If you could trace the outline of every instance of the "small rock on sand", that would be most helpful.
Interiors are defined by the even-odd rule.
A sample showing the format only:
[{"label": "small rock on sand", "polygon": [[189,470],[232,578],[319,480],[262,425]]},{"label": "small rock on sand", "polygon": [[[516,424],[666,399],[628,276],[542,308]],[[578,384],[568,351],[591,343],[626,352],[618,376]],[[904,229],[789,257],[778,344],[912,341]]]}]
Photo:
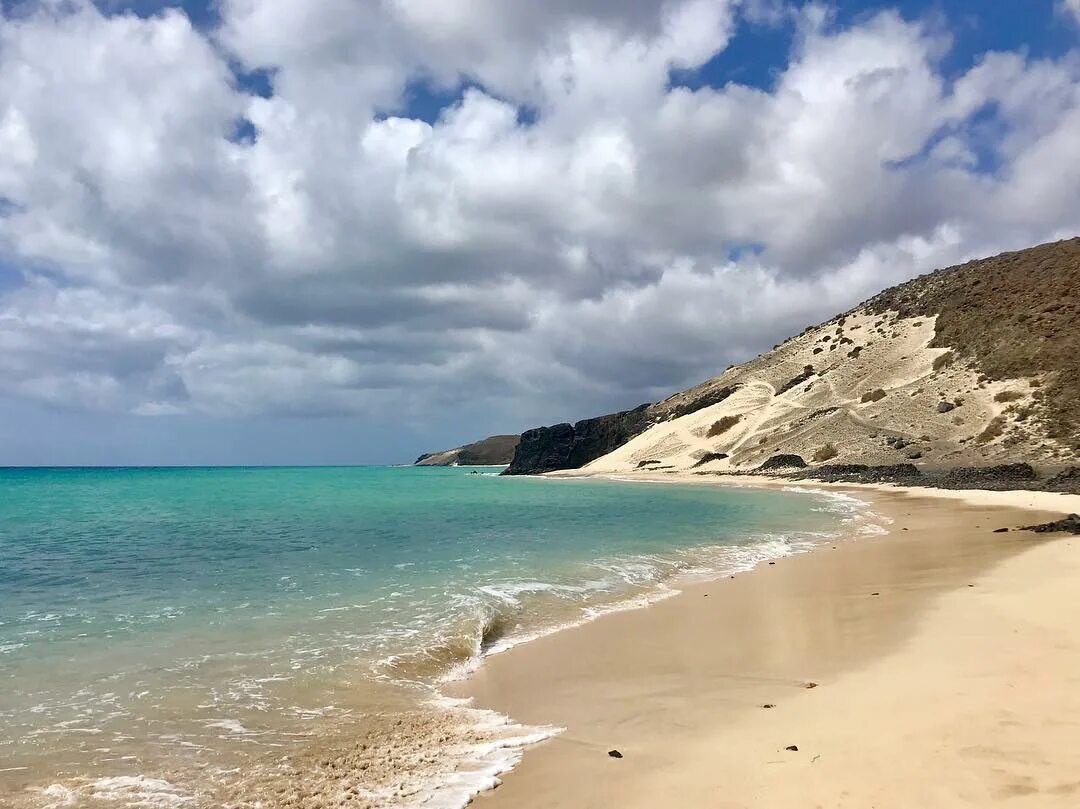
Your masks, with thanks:
[{"label": "small rock on sand", "polygon": [[798,750],[799,749],[797,745],[790,745],[785,748],[788,752],[789,751],[797,752]]},{"label": "small rock on sand", "polygon": [[613,749],[608,751],[608,757],[619,759],[623,758],[623,754],[617,749]]}]

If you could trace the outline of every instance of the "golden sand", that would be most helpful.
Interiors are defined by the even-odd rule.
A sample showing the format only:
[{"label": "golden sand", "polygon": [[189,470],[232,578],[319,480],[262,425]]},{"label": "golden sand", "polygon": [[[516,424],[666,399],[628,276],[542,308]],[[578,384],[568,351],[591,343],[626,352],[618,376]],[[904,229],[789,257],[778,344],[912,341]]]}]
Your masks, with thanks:
[{"label": "golden sand", "polygon": [[1063,509],[1077,510],[1076,498],[962,493],[943,497],[859,488],[858,492],[892,520],[889,536],[834,542],[813,553],[783,559],[736,578],[688,587],[681,595],[646,609],[613,614],[493,657],[458,691],[523,723],[564,726],[565,733],[532,748],[500,788],[477,798],[480,807],[861,807],[1074,807],[1080,804],[1080,548],[1080,538],[1047,538],[1024,532],[994,533],[994,529],[1050,519]]}]

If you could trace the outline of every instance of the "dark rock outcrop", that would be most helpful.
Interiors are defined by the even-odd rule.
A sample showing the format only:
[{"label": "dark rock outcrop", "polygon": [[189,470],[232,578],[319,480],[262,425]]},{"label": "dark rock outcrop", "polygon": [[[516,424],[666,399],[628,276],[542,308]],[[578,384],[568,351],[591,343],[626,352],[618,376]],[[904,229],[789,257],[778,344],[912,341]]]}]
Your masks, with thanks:
[{"label": "dark rock outcrop", "polygon": [[729,457],[727,453],[719,452],[707,452],[690,468],[696,468],[712,461],[725,459]]},{"label": "dark rock outcrop", "polygon": [[580,421],[575,424],[560,424],[548,427],[539,427],[525,432],[510,464],[504,475],[536,474],[565,469],[576,469],[616,449],[658,421],[681,417],[724,401],[738,389],[738,385],[716,386],[706,383],[694,389],[674,395],[656,404],[644,404],[634,409]]},{"label": "dark rock outcrop", "polygon": [[816,372],[812,365],[806,365],[800,374],[792,378],[778,389],[776,390],[775,395],[780,395],[802,383],[808,381]]},{"label": "dark rock outcrop", "polygon": [[1080,467],[1071,467],[1062,471],[1055,475],[1047,481],[1046,488],[1050,490],[1067,492],[1080,493]]},{"label": "dark rock outcrop", "polygon": [[1014,483],[1023,483],[1037,480],[1037,473],[1030,464],[1021,462],[982,467],[958,467],[947,471],[938,484],[948,488],[979,488],[988,484],[995,485]]},{"label": "dark rock outcrop", "polygon": [[807,464],[801,456],[794,454],[778,454],[771,457],[758,467],[758,471],[764,472],[807,467]]},{"label": "dark rock outcrop", "polygon": [[921,477],[921,471],[913,464],[907,463],[888,465],[842,464],[826,464],[806,471],[796,476],[802,479],[810,479],[831,482],[874,483],[916,479]]},{"label": "dark rock outcrop", "polygon": [[1028,526],[1023,526],[1021,530],[1025,530],[1040,533],[1062,532],[1080,535],[1080,515],[1074,514],[1070,514],[1062,519],[1044,524]]},{"label": "dark rock outcrop", "polygon": [[509,475],[534,474],[558,470],[579,468],[624,444],[651,424],[650,413],[651,405],[645,404],[636,409],[580,421],[573,425],[567,423],[533,429],[524,432],[511,463],[503,474]]},{"label": "dark rock outcrop", "polygon": [[[739,389],[739,385],[728,385],[728,386],[707,390],[699,395],[690,397],[682,401],[676,401],[673,397],[652,407],[656,411],[658,416],[669,418],[678,418],[724,401]],[[669,407],[664,406],[670,403]]]}]

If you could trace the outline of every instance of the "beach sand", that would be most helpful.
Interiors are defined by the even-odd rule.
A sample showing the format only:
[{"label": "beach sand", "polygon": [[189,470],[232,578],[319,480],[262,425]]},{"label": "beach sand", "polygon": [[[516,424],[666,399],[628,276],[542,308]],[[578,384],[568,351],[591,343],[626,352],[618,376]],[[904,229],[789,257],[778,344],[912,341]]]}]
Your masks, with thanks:
[{"label": "beach sand", "polygon": [[476,798],[479,807],[860,807],[1074,807],[1080,805],[1080,559],[1080,538],[1019,532],[993,533],[993,529],[1050,520],[1063,510],[1078,510],[1078,498],[1020,493],[947,493],[842,487],[872,502],[873,511],[893,519],[887,536],[844,539],[729,579],[685,587],[682,594],[642,610],[616,613],[494,656],[469,680],[450,689],[525,723],[562,725],[564,733],[530,749],[500,787]]}]

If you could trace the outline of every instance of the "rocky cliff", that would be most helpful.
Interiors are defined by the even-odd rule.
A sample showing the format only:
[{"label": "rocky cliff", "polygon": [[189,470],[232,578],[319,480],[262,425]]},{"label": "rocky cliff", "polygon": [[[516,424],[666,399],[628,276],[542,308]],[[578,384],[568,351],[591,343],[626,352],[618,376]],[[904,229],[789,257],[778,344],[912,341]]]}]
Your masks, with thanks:
[{"label": "rocky cliff", "polygon": [[919,470],[1028,462],[1062,466],[1080,461],[1080,240],[1076,238],[939,270],[888,290],[849,311],[780,344],[771,351],[662,402],[579,422],[525,432],[507,474],[522,474],[586,467],[591,471],[630,472],[643,469],[692,469],[703,472],[753,471],[776,456],[797,456],[810,466],[855,464]]},{"label": "rocky cliff", "polygon": [[529,474],[565,469],[579,468],[620,446],[649,426],[652,405],[644,404],[635,409],[580,421],[573,425],[566,423],[532,429],[525,432],[510,464],[504,474],[510,475]]},{"label": "rocky cliff", "polygon": [[453,449],[421,455],[413,465],[428,466],[443,466],[460,465],[464,466],[497,465],[505,465],[510,463],[521,436],[516,435],[497,435]]}]

